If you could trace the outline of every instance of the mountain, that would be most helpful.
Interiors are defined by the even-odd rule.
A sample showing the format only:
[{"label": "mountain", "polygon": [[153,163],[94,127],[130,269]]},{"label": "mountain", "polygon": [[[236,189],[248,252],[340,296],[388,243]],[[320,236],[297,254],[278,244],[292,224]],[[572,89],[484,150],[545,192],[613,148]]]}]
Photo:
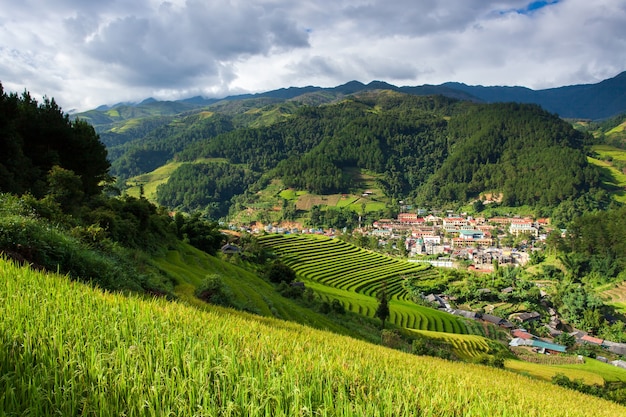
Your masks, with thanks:
[{"label": "mountain", "polygon": [[[344,194],[362,194],[362,173],[372,176],[381,198],[410,201],[428,207],[473,201],[487,193],[503,196],[503,202],[510,206],[526,205],[553,208],[565,200],[579,198],[600,185],[599,175],[586,159],[585,148],[592,140],[591,136],[577,130],[559,117],[531,104],[501,103],[488,104],[460,101],[440,96],[416,96],[383,90],[377,90],[353,95],[335,104],[315,107],[301,107],[280,122],[258,127],[235,127],[236,123],[220,125],[219,131],[208,124],[217,114],[204,120],[206,124],[202,134],[198,130],[180,127],[174,141],[160,135],[150,135],[151,140],[127,143],[127,152],[113,163],[114,174],[124,177],[144,171],[146,155],[155,163],[153,170],[171,160],[185,164],[172,172],[167,182],[159,186],[156,200],[164,206],[184,211],[205,210],[213,219],[227,215],[235,200],[245,207],[253,204],[250,191],[256,181],[280,180],[283,186],[319,195]],[[232,169],[221,165],[225,162],[232,164]],[[202,161],[221,161],[216,164]]]},{"label": "mountain", "polygon": [[446,83],[442,85],[455,90],[462,91],[486,102],[513,102],[538,104],[548,111],[555,113],[564,118],[587,119],[597,120],[610,117],[626,112],[626,72],[623,72],[613,78],[605,80],[599,83],[568,86],[541,90],[533,90],[523,87],[498,87],[470,86],[459,83]]},{"label": "mountain", "polygon": [[531,103],[539,105],[548,111],[557,114],[563,118],[600,120],[626,112],[626,71],[621,74],[596,84],[573,85],[541,90],[534,90],[524,87],[468,85],[456,82],[450,82],[438,85],[404,86],[400,87],[381,81],[373,81],[367,84],[356,81],[351,81],[339,86],[327,88],[312,86],[283,88],[261,93],[235,95],[222,98],[206,98],[198,96],[176,101],[160,101],[150,98],[136,104],[125,102],[110,106],[104,105],[86,112],[72,114],[89,122],[100,132],[112,128],[126,120],[150,116],[170,116],[183,112],[219,104],[223,106],[228,102],[238,102],[250,100],[299,101],[303,104],[317,105],[331,102],[352,94],[375,90],[390,90],[415,95],[440,95],[466,101]]}]

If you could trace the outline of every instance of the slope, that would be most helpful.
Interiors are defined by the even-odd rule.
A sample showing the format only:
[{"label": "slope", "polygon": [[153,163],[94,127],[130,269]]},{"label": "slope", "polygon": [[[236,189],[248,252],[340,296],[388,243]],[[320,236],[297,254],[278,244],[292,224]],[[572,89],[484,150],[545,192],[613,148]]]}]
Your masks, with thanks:
[{"label": "slope", "polygon": [[626,72],[622,72],[614,77],[595,84],[590,84],[567,86],[542,90],[532,90],[524,87],[482,86],[470,86],[460,83],[446,83],[442,86],[465,92],[489,103],[502,102],[535,103],[539,105],[548,111],[553,112],[564,118],[592,119],[593,120],[611,117],[626,111]]},{"label": "slope", "polygon": [[100,292],[58,276],[39,273],[0,260],[0,313],[4,319],[0,322],[0,371],[4,376],[0,381],[0,408],[9,415],[28,413],[35,415],[206,415],[344,415],[506,415],[596,416],[601,409],[604,416],[624,415],[626,409],[611,403],[502,371],[471,365],[460,365],[430,358],[421,358],[293,324],[251,316],[217,308],[204,312],[161,300],[148,301]]},{"label": "slope", "polygon": [[342,334],[349,334],[347,329],[331,320],[324,315],[300,306],[291,300],[280,295],[273,286],[256,275],[242,268],[219,259],[186,244],[181,244],[174,250],[168,252],[166,256],[154,259],[154,264],[167,276],[174,280],[175,284],[174,289],[175,294],[185,301],[193,305],[205,307],[205,304],[194,296],[194,291],[208,275],[217,275],[232,293],[234,303],[242,310],[269,317],[274,317]]},{"label": "slope", "polygon": [[273,252],[284,262],[293,268],[308,287],[312,288],[325,299],[340,301],[347,310],[373,318],[378,302],[375,295],[384,287],[389,295],[390,321],[396,327],[459,334],[476,333],[479,326],[473,326],[460,318],[435,309],[418,305],[411,301],[412,296],[405,287],[405,280],[410,279],[427,279],[438,273],[429,265],[411,263],[362,249],[337,239],[332,239],[321,236],[267,235],[259,237],[259,243]]}]

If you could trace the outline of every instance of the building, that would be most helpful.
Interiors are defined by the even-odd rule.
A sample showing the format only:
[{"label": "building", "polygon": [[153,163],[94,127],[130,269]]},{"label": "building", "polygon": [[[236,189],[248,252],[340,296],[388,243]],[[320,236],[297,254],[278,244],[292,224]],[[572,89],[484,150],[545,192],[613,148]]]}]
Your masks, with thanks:
[{"label": "building", "polygon": [[538,237],[539,231],[531,220],[525,220],[519,221],[511,222],[509,229],[509,233],[517,237],[521,234],[528,234],[533,236]]}]

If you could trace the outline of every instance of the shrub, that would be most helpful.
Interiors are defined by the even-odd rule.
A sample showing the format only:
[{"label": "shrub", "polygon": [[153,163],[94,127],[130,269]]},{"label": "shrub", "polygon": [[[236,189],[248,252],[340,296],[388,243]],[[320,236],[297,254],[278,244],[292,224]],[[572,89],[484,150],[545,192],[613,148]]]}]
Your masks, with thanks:
[{"label": "shrub", "polygon": [[232,307],[233,305],[232,296],[228,290],[224,285],[220,275],[216,274],[211,274],[206,276],[206,277],[202,284],[196,289],[195,294],[198,298],[208,303],[228,307]]},{"label": "shrub", "polygon": [[305,289],[303,285],[293,285],[293,283],[289,284],[283,280],[277,288],[279,293],[283,296],[289,298],[302,298]]},{"label": "shrub", "polygon": [[274,261],[269,268],[267,272],[267,277],[270,281],[274,283],[278,283],[285,282],[289,284],[295,280],[296,274],[294,270],[285,264],[279,261]]}]

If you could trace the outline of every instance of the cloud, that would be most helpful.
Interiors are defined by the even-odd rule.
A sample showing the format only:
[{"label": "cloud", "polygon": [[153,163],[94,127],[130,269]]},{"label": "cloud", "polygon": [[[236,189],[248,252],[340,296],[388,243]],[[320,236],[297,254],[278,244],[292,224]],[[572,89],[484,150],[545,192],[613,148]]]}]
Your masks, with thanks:
[{"label": "cloud", "polygon": [[217,3],[189,1],[180,8],[166,2],[143,16],[123,16],[96,26],[91,23],[82,24],[76,19],[66,20],[66,29],[74,36],[82,36],[83,42],[77,46],[87,56],[104,65],[129,82],[138,85],[165,87],[185,86],[204,77],[215,78],[224,72],[224,62],[236,61],[252,55],[267,54],[274,50],[288,51],[294,48],[307,48],[309,35],[279,9],[267,10],[260,6],[247,8],[243,3],[224,7],[217,7]]},{"label": "cloud", "polygon": [[402,0],[394,1],[370,0],[298,2],[287,0],[233,0],[214,2],[195,0],[103,0],[99,1],[61,0],[50,2],[23,0],[0,7],[0,79],[6,90],[29,91],[54,97],[65,107],[91,108],[100,104],[154,97],[168,99],[198,94],[218,96],[240,91],[262,91],[296,85],[337,85],[355,79],[365,82],[379,80],[406,85],[455,81],[487,85],[525,85],[534,89],[599,81],[626,69],[626,3],[613,0],[540,0]]}]

